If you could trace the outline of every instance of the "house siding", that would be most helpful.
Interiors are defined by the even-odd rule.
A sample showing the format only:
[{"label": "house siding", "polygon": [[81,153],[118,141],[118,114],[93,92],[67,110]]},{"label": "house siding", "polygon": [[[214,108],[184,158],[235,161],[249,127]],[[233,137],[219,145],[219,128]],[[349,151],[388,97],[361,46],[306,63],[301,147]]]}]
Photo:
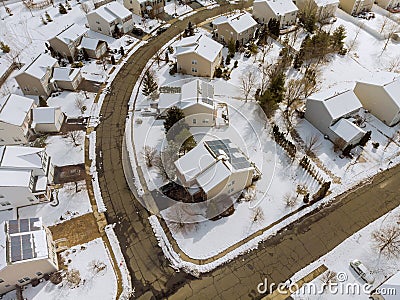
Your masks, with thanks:
[{"label": "house siding", "polygon": [[284,15],[277,16],[273,10],[267,5],[267,2],[255,2],[253,8],[253,15],[258,21],[266,24],[268,23],[270,19],[275,19],[279,20],[280,24],[281,27],[295,24],[297,19],[297,10],[290,12],[289,12]]}]

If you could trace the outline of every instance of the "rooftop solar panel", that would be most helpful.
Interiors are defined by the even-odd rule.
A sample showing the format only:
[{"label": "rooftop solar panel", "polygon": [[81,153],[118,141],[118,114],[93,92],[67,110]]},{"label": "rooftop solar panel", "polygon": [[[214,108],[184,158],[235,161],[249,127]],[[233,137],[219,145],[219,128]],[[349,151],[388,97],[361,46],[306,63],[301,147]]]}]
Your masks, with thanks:
[{"label": "rooftop solar panel", "polygon": [[18,220],[20,221],[20,231],[18,232],[29,232],[29,219],[22,219]]},{"label": "rooftop solar panel", "polygon": [[18,220],[9,220],[8,223],[8,229],[10,234],[17,233],[19,232],[19,225]]}]

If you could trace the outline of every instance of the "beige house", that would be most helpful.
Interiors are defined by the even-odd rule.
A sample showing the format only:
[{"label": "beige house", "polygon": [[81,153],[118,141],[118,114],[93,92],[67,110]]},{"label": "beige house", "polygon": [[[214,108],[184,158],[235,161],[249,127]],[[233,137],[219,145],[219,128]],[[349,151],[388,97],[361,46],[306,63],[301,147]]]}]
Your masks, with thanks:
[{"label": "beige house", "polygon": [[30,63],[23,66],[19,73],[14,77],[22,91],[26,95],[32,95],[41,96],[47,98],[55,89],[54,85],[51,82],[52,72],[54,67],[58,67],[58,63],[56,59],[47,54],[42,53],[37,57]]},{"label": "beige house", "polygon": [[292,25],[296,24],[298,10],[297,6],[290,0],[255,0],[253,6],[253,16],[258,22],[268,24],[270,19],[275,19],[279,21],[281,28]]},{"label": "beige house", "polygon": [[256,169],[243,152],[227,138],[222,140],[214,140],[202,141],[194,148],[175,162],[178,180],[188,191],[195,199],[208,200],[223,195],[230,196],[243,190],[251,184],[256,173]]},{"label": "beige house", "polygon": [[83,78],[81,72],[79,68],[59,67],[56,68],[54,68],[53,72],[52,79],[51,81],[55,83],[55,87],[60,89],[76,91]]},{"label": "beige house", "polygon": [[177,44],[176,48],[177,70],[181,73],[204,77],[213,77],[216,68],[221,63],[222,57],[222,45],[208,37],[202,34],[184,38]]},{"label": "beige house", "polygon": [[374,1],[372,0],[340,0],[339,7],[349,14],[352,15],[357,15],[363,12],[367,12],[371,10],[374,3]]},{"label": "beige house", "polygon": [[318,20],[322,21],[329,18],[334,17],[334,16],[339,4],[339,0],[296,0],[295,2],[300,11],[315,11],[317,19]]},{"label": "beige house", "polygon": [[362,106],[356,95],[351,90],[343,92],[337,92],[333,90],[328,90],[314,94],[307,98],[306,107],[305,118],[324,135],[328,137],[332,142],[342,147],[343,149],[350,145],[356,145],[366,133],[365,131],[355,124],[355,122]]},{"label": "beige house", "polygon": [[164,12],[165,0],[124,0],[123,2],[125,7],[132,11],[134,14],[145,17],[155,18],[159,14]]},{"label": "beige house", "polygon": [[28,142],[29,138],[32,133],[30,129],[31,119],[31,110],[35,107],[34,100],[14,94],[8,96],[0,99],[0,145],[24,144]]},{"label": "beige house", "polygon": [[0,146],[0,210],[2,210],[50,201],[51,197],[51,192],[50,185],[54,176],[54,167],[51,162],[51,158],[46,153],[44,148],[25,147],[17,146]]},{"label": "beige house", "polygon": [[77,47],[78,47],[83,37],[87,35],[87,29],[85,26],[81,26],[76,24],[73,24],[68,26],[54,37],[48,40],[50,45],[54,51],[63,57],[67,58],[70,60],[74,60],[78,53]]},{"label": "beige house", "polygon": [[106,54],[108,45],[107,42],[99,39],[91,38],[87,37],[83,37],[79,48],[86,52],[89,57],[97,59],[101,57]]},{"label": "beige house", "polygon": [[50,230],[43,225],[41,218],[31,218],[27,219],[19,219],[6,221],[0,224],[0,241],[1,245],[0,250],[0,294],[4,294],[18,286],[23,286],[29,283],[34,279],[40,279],[46,274],[52,273],[58,270],[58,264],[55,246]]},{"label": "beige house", "polygon": [[400,121],[400,77],[394,73],[379,73],[367,80],[357,82],[354,91],[365,109],[366,109],[387,125],[392,126],[396,124]]},{"label": "beige house", "polygon": [[124,34],[129,32],[133,29],[134,25],[132,13],[120,3],[116,1],[112,1],[98,8],[92,12],[88,13],[86,17],[88,21],[90,29],[96,32],[101,33],[105,35],[113,36],[115,33],[120,32]]},{"label": "beige house", "polygon": [[62,126],[65,119],[65,114],[62,112],[60,107],[37,107],[32,110],[32,117],[33,119],[32,124],[32,128],[37,132],[49,133],[50,132],[60,132]]},{"label": "beige house", "polygon": [[230,40],[237,41],[241,44],[243,44],[247,42],[254,37],[255,32],[257,27],[257,23],[248,12],[243,12],[231,16],[223,16],[219,17],[212,22],[214,33],[217,40],[228,43]]},{"label": "beige house", "polygon": [[400,10],[400,0],[375,0],[376,4],[381,7],[390,11],[397,12],[399,12]]}]

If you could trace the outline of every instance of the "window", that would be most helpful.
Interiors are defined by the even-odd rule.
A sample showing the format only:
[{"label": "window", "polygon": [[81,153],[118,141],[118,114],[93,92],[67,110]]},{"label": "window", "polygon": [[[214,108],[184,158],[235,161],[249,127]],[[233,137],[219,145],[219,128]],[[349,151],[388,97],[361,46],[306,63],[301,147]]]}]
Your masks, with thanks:
[{"label": "window", "polygon": [[19,279],[18,282],[22,284],[23,283],[26,281],[23,279]]},{"label": "window", "polygon": [[98,27],[98,31],[102,31],[101,27]]},{"label": "window", "polygon": [[7,206],[11,204],[8,202],[0,202],[0,205],[4,207],[5,206]]},{"label": "window", "polygon": [[192,72],[197,73],[197,68],[192,68]]},{"label": "window", "polygon": [[202,121],[204,124],[208,124],[209,123],[209,119],[205,119]]},{"label": "window", "polygon": [[26,281],[30,281],[30,279],[31,278],[27,277],[22,278]]},{"label": "window", "polygon": [[194,124],[198,123],[197,122],[196,118],[195,120],[194,118],[192,122],[194,123],[192,124]]},{"label": "window", "polygon": [[4,142],[5,140],[1,138],[0,137],[0,142]]},{"label": "window", "polygon": [[34,92],[38,93],[38,89],[35,87],[33,87]]},{"label": "window", "polygon": [[192,64],[197,65],[197,60],[192,60]]},{"label": "window", "polygon": [[4,280],[0,278],[0,283],[3,283],[4,281]]},{"label": "window", "polygon": [[4,286],[6,287],[4,288],[7,288],[11,286],[8,284]]},{"label": "window", "polygon": [[23,91],[29,91],[30,89],[29,88],[25,86],[23,89],[25,90]]},{"label": "window", "polygon": [[100,24],[100,22],[98,21],[96,21],[96,24]]},{"label": "window", "polygon": [[23,140],[19,139],[21,138],[15,137],[12,139],[16,142],[20,142]]},{"label": "window", "polygon": [[42,276],[44,274],[41,272],[36,272],[37,277],[38,276]]},{"label": "window", "polygon": [[5,198],[3,197],[5,196],[0,194],[0,198]]}]

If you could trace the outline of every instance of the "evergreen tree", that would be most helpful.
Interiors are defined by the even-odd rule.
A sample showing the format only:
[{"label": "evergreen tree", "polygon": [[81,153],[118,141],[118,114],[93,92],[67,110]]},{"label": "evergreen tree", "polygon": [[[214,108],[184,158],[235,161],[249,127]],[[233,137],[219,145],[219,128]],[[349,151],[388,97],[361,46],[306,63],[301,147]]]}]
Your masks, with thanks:
[{"label": "evergreen tree", "polygon": [[59,13],[62,14],[67,14],[67,11],[65,7],[61,2],[59,5]]},{"label": "evergreen tree", "polygon": [[111,55],[111,61],[112,65],[115,65],[116,64],[114,55]]},{"label": "evergreen tree", "polygon": [[167,50],[165,53],[165,60],[168,64],[169,60],[169,55]]},{"label": "evergreen tree", "polygon": [[86,50],[84,48],[82,52],[83,54],[83,58],[85,61],[89,61],[89,56]]},{"label": "evergreen tree", "polygon": [[42,17],[44,16],[41,16],[41,20],[44,25],[47,25],[47,21]]},{"label": "evergreen tree", "polygon": [[0,48],[3,52],[4,53],[9,53],[10,51],[10,47],[6,44],[2,42],[0,42]]},{"label": "evergreen tree", "polygon": [[143,82],[143,87],[142,91],[143,95],[148,96],[158,89],[158,85],[156,81],[155,82],[154,74],[148,70],[147,70],[144,75]]},{"label": "evergreen tree", "polygon": [[121,56],[125,56],[123,55],[125,54],[124,49],[122,45],[119,50],[120,50],[120,52]]},{"label": "evergreen tree", "polygon": [[367,142],[371,139],[371,133],[372,133],[371,131],[367,131],[365,135],[363,136],[359,142],[360,147],[361,146],[365,146]]},{"label": "evergreen tree", "polygon": [[277,36],[279,36],[280,26],[280,24],[278,20],[274,18],[273,18],[269,20],[268,25],[268,29],[271,34]]},{"label": "evergreen tree", "polygon": [[68,1],[66,0],[65,3],[65,7],[69,10],[71,10],[72,9]]},{"label": "evergreen tree", "polygon": [[231,58],[228,54],[225,61],[225,64],[228,66],[229,65],[231,61]]},{"label": "evergreen tree", "polygon": [[270,91],[276,102],[280,102],[283,100],[285,92],[285,76],[283,72],[282,72],[270,79],[270,83],[268,89]]},{"label": "evergreen tree", "polygon": [[342,25],[339,26],[339,27],[335,29],[331,36],[331,43],[333,50],[338,51],[342,50],[344,45],[344,40],[346,36],[346,31],[344,26]]},{"label": "evergreen tree", "polygon": [[236,50],[236,48],[235,43],[233,39],[230,39],[228,43],[228,48],[229,54],[227,55],[232,57],[230,58],[233,58],[235,54]]},{"label": "evergreen tree", "polygon": [[[176,106],[173,106],[167,110],[165,122],[164,120],[164,128],[166,133],[168,133],[174,125],[184,118],[185,116],[182,110]],[[178,133],[182,130],[178,130],[180,131],[175,133]]]}]

